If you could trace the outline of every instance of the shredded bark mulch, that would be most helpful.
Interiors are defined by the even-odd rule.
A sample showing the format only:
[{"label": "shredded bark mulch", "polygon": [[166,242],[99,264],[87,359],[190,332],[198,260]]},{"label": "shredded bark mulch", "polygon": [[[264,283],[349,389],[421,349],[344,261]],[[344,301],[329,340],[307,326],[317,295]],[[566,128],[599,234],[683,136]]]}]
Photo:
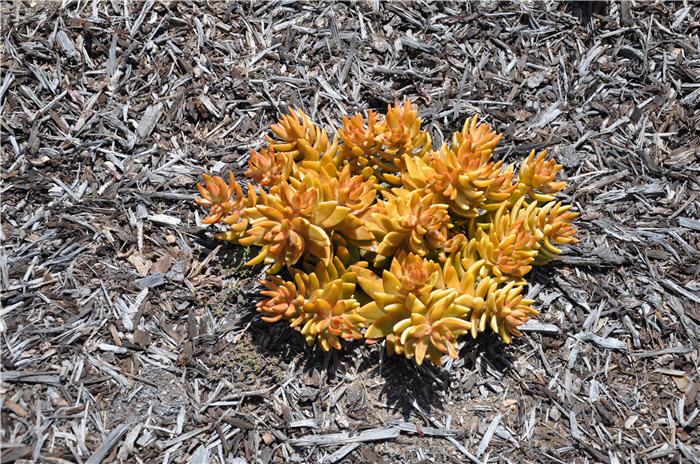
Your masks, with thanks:
[{"label": "shredded bark mulch", "polygon": [[[698,462],[700,295],[700,9],[691,3],[637,2],[428,2],[392,3],[92,1],[32,2],[1,2],[0,136],[2,140],[0,259],[1,446],[2,462],[306,463]],[[263,133],[290,106],[299,107],[332,133],[342,116],[404,100],[414,101],[437,146],[474,114],[505,134],[495,158],[517,163],[532,150],[547,149],[562,165],[567,187],[562,198],[578,211],[579,242],[560,259],[532,272],[530,291],[542,312],[510,346],[489,334],[461,340],[460,358],[437,368],[386,356],[381,347],[349,343],[345,350],[328,354],[305,345],[300,335],[285,324],[266,324],[254,310],[264,269],[244,266],[254,251],[217,242],[199,220],[206,214],[192,202],[201,173],[225,174],[231,169],[242,182],[249,150],[264,145]]]}]

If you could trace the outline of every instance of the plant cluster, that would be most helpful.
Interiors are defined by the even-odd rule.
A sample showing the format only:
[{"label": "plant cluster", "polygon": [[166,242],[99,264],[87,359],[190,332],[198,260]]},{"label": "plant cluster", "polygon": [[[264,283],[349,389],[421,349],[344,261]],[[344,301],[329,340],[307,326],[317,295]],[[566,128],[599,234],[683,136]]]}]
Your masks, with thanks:
[{"label": "plant cluster", "polygon": [[[246,264],[270,264],[269,280],[263,281],[265,299],[256,305],[265,321],[287,320],[302,333],[309,345],[317,343],[325,350],[341,349],[341,340],[365,339],[368,344],[384,340],[389,354],[401,354],[421,365],[426,358],[439,365],[444,354],[457,358],[457,337],[469,332],[473,337],[489,328],[509,344],[513,335],[522,335],[517,328],[538,313],[523,293],[531,266],[544,264],[562,251],[557,246],[576,242],[572,222],[577,215],[554,197],[566,184],[554,180],[562,166],[533,151],[520,165],[516,179],[514,166],[492,161],[492,153],[501,137],[474,116],[445,144],[435,150],[415,110],[409,101],[389,107],[384,117],[369,110],[366,119],[360,114],[343,120],[343,126],[331,142],[325,130],[316,126],[302,111],[292,109],[271,127],[268,146],[250,154],[247,195],[230,172],[228,185],[223,178],[204,175],[205,186],[198,185],[202,198],[195,200],[212,213],[202,223],[223,223],[231,227],[216,238],[260,249],[259,254]],[[275,276],[285,270],[287,277]]]}]

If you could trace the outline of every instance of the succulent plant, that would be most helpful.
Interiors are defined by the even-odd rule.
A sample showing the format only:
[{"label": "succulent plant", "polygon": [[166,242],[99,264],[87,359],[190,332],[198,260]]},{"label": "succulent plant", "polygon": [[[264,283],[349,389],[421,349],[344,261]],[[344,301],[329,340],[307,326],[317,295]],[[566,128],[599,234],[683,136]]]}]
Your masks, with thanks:
[{"label": "succulent plant", "polygon": [[453,304],[459,293],[454,289],[445,288],[440,266],[411,253],[400,253],[392,262],[390,270],[385,270],[381,281],[374,273],[365,269],[357,269],[359,285],[372,300],[357,312],[369,323],[365,336],[369,340],[385,339],[387,351],[391,354],[402,354],[410,359],[414,357],[417,364],[422,364],[424,358],[429,359],[440,366],[443,353],[456,358],[457,337],[465,333],[471,328],[471,323],[464,318],[468,313],[467,308]]},{"label": "succulent plant", "polygon": [[[256,308],[263,314],[262,319],[269,322],[276,322],[282,319],[290,320],[292,327],[298,327],[310,346],[318,339],[322,348],[327,351],[331,348],[340,349],[339,339],[357,339],[362,338],[360,330],[364,325],[365,320],[356,311],[360,304],[352,298],[355,290],[356,273],[348,269],[343,263],[348,257],[340,248],[338,255],[347,256],[345,260],[335,256],[329,265],[318,262],[314,271],[308,274],[295,268],[292,272],[293,281],[286,281],[276,276],[270,276],[268,281],[261,282],[265,288],[261,293],[268,298],[258,303]],[[353,266],[360,269],[367,264],[361,262]]]},{"label": "succulent plant", "polygon": [[289,153],[277,152],[271,147],[269,148],[262,148],[259,153],[251,149],[249,163],[249,170],[245,172],[245,175],[251,178],[255,183],[261,187],[273,187],[287,180],[294,166],[293,159]]},{"label": "succulent plant", "polygon": [[405,171],[402,177],[404,186],[412,190],[423,188],[433,193],[443,202],[449,205],[450,211],[460,218],[473,218],[478,216],[481,210],[494,210],[511,197],[516,188],[513,182],[513,165],[502,168],[502,162],[491,162],[491,152],[501,137],[488,137],[492,134],[482,129],[483,124],[474,129],[476,143],[472,141],[470,126],[465,125],[464,134],[456,133],[453,138],[453,146],[444,145],[438,150],[431,153],[428,160],[418,157],[405,157]]},{"label": "succulent plant", "polygon": [[313,123],[300,109],[295,110],[290,107],[289,114],[282,115],[277,124],[271,125],[270,129],[278,139],[266,135],[272,149],[289,154],[302,167],[313,169],[318,169],[320,160],[323,156],[334,159],[338,150],[337,137],[331,143],[325,130],[317,127]]},{"label": "succulent plant", "polygon": [[387,162],[392,163],[393,167],[383,162],[380,166],[388,171],[394,170],[398,173],[403,165],[403,155],[421,157],[431,149],[431,137],[427,132],[421,129],[421,120],[418,116],[418,112],[412,108],[411,103],[407,101],[404,105],[389,105],[385,119],[380,125],[384,127],[384,131],[381,135],[383,149],[380,152],[381,158]]},{"label": "succulent plant", "polygon": [[434,204],[434,194],[422,189],[411,191],[400,188],[394,188],[390,192],[382,192],[387,200],[378,202],[375,208],[370,212],[367,221],[372,232],[379,242],[376,252],[379,257],[392,257],[399,248],[410,251],[420,256],[425,256],[432,250],[447,252],[453,251],[458,247],[461,237],[454,237],[449,233],[453,225],[447,212],[448,206],[444,204]]},{"label": "succulent plant", "polygon": [[539,249],[539,253],[536,258],[536,264],[543,264],[561,254],[562,250],[556,248],[552,242],[559,244],[571,244],[579,241],[574,236],[577,231],[573,226],[572,222],[580,213],[570,212],[571,205],[563,206],[561,202],[551,202],[539,208],[537,226],[542,234],[542,245]]},{"label": "succulent plant", "polygon": [[338,134],[342,142],[340,152],[355,174],[361,173],[377,155],[381,149],[383,138],[381,134],[386,129],[378,124],[378,114],[369,109],[367,116],[367,123],[365,126],[365,121],[362,115],[358,114],[350,118],[343,116],[343,129],[338,130]]},{"label": "succulent plant", "polygon": [[214,234],[217,239],[235,242],[244,234],[248,227],[248,220],[244,209],[254,207],[257,202],[257,196],[252,185],[248,184],[248,196],[244,197],[241,186],[236,181],[231,171],[228,186],[223,179],[217,176],[212,177],[203,173],[206,188],[198,184],[198,190],[203,197],[195,200],[198,205],[209,209],[211,214],[201,222],[205,224],[213,224],[219,222],[224,222],[232,227],[224,233]]},{"label": "succulent plant", "polygon": [[358,302],[344,293],[341,280],[335,280],[313,295],[305,305],[305,310],[309,316],[301,330],[308,344],[312,345],[317,340],[323,350],[328,351],[332,348],[341,349],[340,339],[351,340],[362,339],[361,329],[365,320],[355,311],[359,306]]},{"label": "succulent plant", "polygon": [[541,152],[536,158],[533,149],[528,157],[522,163],[519,171],[517,188],[520,194],[527,194],[534,200],[544,203],[549,202],[555,199],[554,195],[565,187],[566,182],[555,182],[554,180],[557,174],[561,169],[562,165],[556,164],[554,160],[546,160],[546,150]]},{"label": "succulent plant", "polygon": [[230,172],[228,182],[205,174],[197,202],[211,213],[202,222],[230,226],[215,237],[261,249],[247,264],[269,264],[268,279],[262,282],[264,299],[256,305],[262,319],[268,322],[286,321],[300,332],[309,345],[318,344],[323,350],[342,349],[342,340],[384,341],[388,353],[405,356],[420,365],[427,359],[440,366],[444,355],[457,357],[459,336],[469,333],[474,337],[489,328],[508,343],[521,334],[519,327],[536,314],[533,301],[524,297],[527,276],[533,266],[547,263],[563,251],[558,246],[577,242],[573,221],[579,216],[555,198],[566,184],[555,179],[562,166],[533,151],[522,163],[516,175],[514,165],[492,159],[501,136],[474,116],[442,146],[433,151],[431,139],[410,102],[389,106],[384,117],[372,111],[342,119],[342,127],[333,141],[300,110],[292,108],[270,127],[269,146],[251,152],[247,174],[251,181],[245,194]]},{"label": "succulent plant", "polygon": [[[220,177],[203,174],[206,187],[202,187],[199,183],[197,186],[202,198],[196,199],[197,204],[205,208],[209,209],[211,214],[200,222],[207,224],[211,224],[219,222],[225,217],[232,214],[240,214],[244,199],[240,185],[236,181],[232,172],[229,172],[229,185]],[[231,198],[235,196],[238,199],[232,203]]]},{"label": "succulent plant", "polygon": [[524,207],[524,199],[521,198],[511,210],[507,211],[505,202],[498,210],[489,225],[488,232],[481,228],[477,229],[474,239],[477,243],[477,249],[480,256],[490,265],[492,274],[499,277],[504,274],[516,277],[522,277],[531,270],[531,265],[538,253],[539,243],[543,236],[540,230],[532,226],[536,220],[536,202]]}]

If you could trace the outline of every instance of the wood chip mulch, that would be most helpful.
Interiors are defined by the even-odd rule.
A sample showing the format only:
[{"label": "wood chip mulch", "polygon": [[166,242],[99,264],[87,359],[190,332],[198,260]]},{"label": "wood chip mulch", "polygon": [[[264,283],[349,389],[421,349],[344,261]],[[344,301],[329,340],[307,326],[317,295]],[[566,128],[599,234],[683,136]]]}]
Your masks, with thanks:
[{"label": "wood chip mulch", "polygon": [[[349,3],[290,2],[30,1],[1,2],[0,136],[2,140],[0,258],[1,462],[288,463],[699,462],[700,376],[698,372],[700,324],[700,11],[694,2],[395,2],[361,1]],[[578,212],[579,241],[563,258],[533,273],[530,290],[542,312],[510,346],[493,336],[461,340],[460,360],[450,360],[440,369],[386,356],[381,347],[350,344],[346,350],[329,354],[306,347],[298,333],[281,324],[264,324],[254,310],[263,269],[244,266],[252,250],[220,244],[199,221],[205,213],[192,202],[201,173],[225,174],[232,169],[242,181],[249,150],[263,145],[263,134],[288,106],[298,106],[332,132],[341,117],[406,99],[414,101],[437,146],[475,113],[505,134],[495,158],[516,163],[532,150],[546,149],[564,166],[565,196]]]}]

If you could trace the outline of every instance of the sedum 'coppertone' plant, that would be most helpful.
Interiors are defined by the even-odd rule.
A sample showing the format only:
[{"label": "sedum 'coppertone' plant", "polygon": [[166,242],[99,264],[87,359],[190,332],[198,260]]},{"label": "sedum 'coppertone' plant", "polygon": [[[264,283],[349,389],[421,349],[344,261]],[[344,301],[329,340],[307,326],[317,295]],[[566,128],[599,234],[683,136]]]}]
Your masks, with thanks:
[{"label": "sedum 'coppertone' plant", "polygon": [[[518,328],[537,312],[523,294],[532,265],[543,265],[562,252],[557,246],[576,242],[573,220],[579,215],[555,199],[566,183],[554,180],[562,166],[533,151],[520,165],[516,179],[514,165],[492,160],[492,154],[501,137],[473,116],[449,142],[436,149],[409,101],[389,107],[385,117],[373,112],[342,119],[343,127],[332,140],[300,110],[291,109],[272,125],[267,147],[250,153],[247,194],[230,173],[228,181],[205,174],[197,203],[211,212],[204,224],[224,223],[230,227],[216,238],[261,249],[248,264],[271,264],[257,308],[266,322],[286,320],[300,331],[309,345],[317,343],[325,350],[341,349],[341,340],[365,339],[368,344],[384,341],[389,354],[403,355],[421,365],[426,358],[440,366],[443,355],[457,357],[457,337],[468,333],[474,336],[490,328],[507,343],[521,334]],[[285,270],[287,277],[272,275]]]}]

